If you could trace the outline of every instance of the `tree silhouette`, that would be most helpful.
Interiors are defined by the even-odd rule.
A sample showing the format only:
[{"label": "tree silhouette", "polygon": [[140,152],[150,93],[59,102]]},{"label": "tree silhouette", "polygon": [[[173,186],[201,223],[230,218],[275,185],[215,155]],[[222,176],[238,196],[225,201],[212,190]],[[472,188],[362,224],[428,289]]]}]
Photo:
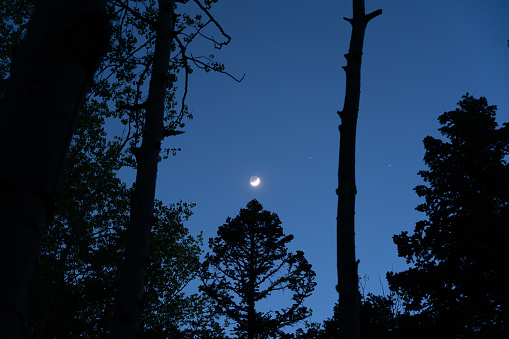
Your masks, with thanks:
[{"label": "tree silhouette", "polygon": [[[28,317],[25,323],[25,335],[39,337],[44,333],[59,337],[65,334],[93,331],[103,331],[103,315],[108,312],[106,307],[92,309],[89,316],[86,310],[91,309],[97,296],[101,305],[107,305],[114,296],[105,296],[105,291],[115,291],[110,286],[112,267],[116,267],[114,249],[109,250],[128,220],[129,201],[127,188],[115,175],[116,166],[111,166],[119,147],[116,143],[107,142],[103,125],[104,120],[98,111],[86,104],[82,110],[67,156],[62,180],[57,196],[54,217],[43,239],[30,305]],[[95,319],[96,323],[92,326],[87,319]],[[46,321],[49,316],[51,321],[46,325]],[[97,288],[90,288],[95,284]]]},{"label": "tree silhouette", "polygon": [[0,84],[2,95],[0,102],[0,135],[2,164],[0,170],[0,262],[3,272],[0,288],[0,333],[5,337],[19,337],[28,303],[29,287],[34,274],[42,236],[53,215],[55,198],[76,119],[97,68],[105,52],[109,36],[105,5],[105,1],[43,1],[38,1],[29,27],[22,44],[15,49],[8,82]]},{"label": "tree silhouette", "polygon": [[[124,71],[115,73],[118,82],[113,84],[99,80],[95,83],[98,94],[112,87],[117,96],[107,98],[114,101],[123,118],[122,123],[135,130],[129,153],[123,160],[136,168],[136,179],[131,197],[130,218],[125,256],[120,283],[114,328],[112,333],[115,338],[135,338],[141,323],[141,308],[145,279],[150,260],[150,231],[154,221],[153,209],[157,177],[158,161],[168,155],[169,149],[163,150],[162,143],[166,137],[183,133],[174,129],[184,127],[183,117],[193,117],[187,111],[185,100],[187,93],[188,75],[191,71],[189,59],[199,68],[223,72],[222,65],[212,61],[208,64],[188,56],[187,46],[197,36],[204,36],[200,31],[211,22],[215,25],[228,40],[222,43],[210,38],[217,49],[230,41],[228,37],[209,13],[210,4],[217,1],[205,1],[205,7],[197,0],[193,1],[209,19],[205,24],[201,22],[202,15],[196,15],[194,20],[186,13],[177,15],[175,11],[177,3],[184,5],[188,1],[162,0],[135,1],[132,5],[112,0],[110,10],[118,23],[114,27],[114,37],[119,38],[112,45],[113,57],[104,69],[121,63]],[[181,110],[176,111],[175,84],[179,69],[184,69],[184,88],[181,101]],[[143,89],[146,79],[149,79],[146,97]],[[114,58],[116,52],[121,58]],[[142,2],[143,6],[138,6],[137,2]],[[186,28],[192,31],[187,33]]]},{"label": "tree silhouette", "polygon": [[[294,325],[309,316],[311,312],[303,305],[304,299],[311,295],[315,285],[314,279],[315,275],[301,250],[291,254],[285,246],[293,239],[292,235],[284,235],[281,222],[276,214],[265,210],[257,200],[251,200],[234,219],[228,218],[225,224],[219,227],[216,238],[211,238],[208,243],[212,253],[207,254],[201,269],[202,284],[199,288],[216,302],[215,316],[222,316],[235,323],[234,333],[240,338],[256,339],[282,336],[284,327]],[[259,302],[278,291],[292,291],[292,305],[281,309],[264,312],[258,310]]]},{"label": "tree silhouette", "polygon": [[508,280],[506,275],[509,262],[507,247],[509,228],[509,168],[506,161],[509,150],[509,124],[505,123],[499,129],[495,119],[496,106],[489,106],[485,97],[477,99],[467,93],[458,104],[459,108],[445,113],[438,118],[442,127],[438,129],[447,140],[443,141],[429,136],[423,140],[426,151],[424,160],[429,169],[418,173],[427,184],[417,186],[414,191],[426,200],[415,209],[426,214],[427,219],[417,223],[413,235],[406,232],[393,236],[400,256],[406,258],[412,267],[400,273],[388,273],[390,288],[402,296],[411,310],[419,311],[415,319],[421,323],[420,332],[427,333],[427,337],[455,338],[479,337],[500,338],[507,334]]},{"label": "tree silhouette", "polygon": [[151,79],[149,85],[149,92],[146,104],[146,115],[142,138],[141,147],[135,152],[137,164],[136,184],[131,199],[130,219],[125,259],[121,276],[114,329],[112,334],[114,338],[136,338],[136,334],[140,327],[141,317],[141,303],[147,269],[149,265],[149,246],[151,229],[154,217],[153,213],[158,163],[161,144],[164,137],[164,124],[166,89],[169,85],[168,81],[170,57],[174,35],[174,12],[175,0],[159,0],[156,28],[156,38],[152,64]]},{"label": "tree silhouette", "polygon": [[[118,144],[107,142],[103,119],[98,110],[86,106],[83,110],[67,158],[62,182],[57,199],[55,216],[44,237],[25,327],[25,337],[89,337],[100,338],[109,336],[113,323],[115,301],[126,238],[126,226],[129,219],[129,190],[115,175],[115,167],[108,166],[118,149]],[[201,238],[190,237],[183,223],[191,213],[190,206],[184,203],[174,204],[167,206],[156,200],[154,213],[157,220],[152,228],[151,259],[144,297],[144,324],[139,336],[150,338],[168,335],[184,337],[188,321],[199,321],[204,303],[200,295],[189,295],[181,291],[197,273],[196,262],[199,258]],[[51,311],[48,306],[61,265],[65,267],[62,280],[56,293]],[[101,183],[99,193],[93,190]],[[76,223],[82,223],[77,230]]]},{"label": "tree silhouette", "polygon": [[338,113],[341,119],[340,132],[340,143],[338,173],[338,187],[336,191],[338,197],[337,220],[337,259],[339,304],[340,320],[339,331],[344,338],[359,339],[359,303],[360,297],[358,289],[358,264],[355,253],[355,236],[354,223],[356,190],[355,173],[355,158],[356,128],[359,108],[360,94],[362,52],[366,27],[369,21],[382,13],[381,9],[365,15],[364,0],[353,0],[353,15],[352,19],[343,18],[352,25],[352,30],[349,51],[345,56],[347,64],[344,68],[346,75],[346,85],[344,105],[343,110]]},{"label": "tree silhouette", "polygon": [[[122,154],[120,163],[137,169],[137,181],[132,196],[131,224],[124,271],[125,275],[120,288],[116,327],[120,337],[125,338],[128,332],[135,333],[140,324],[140,303],[146,269],[149,262],[148,252],[150,230],[153,220],[153,195],[158,161],[176,150],[162,145],[163,138],[183,133],[174,129],[184,127],[183,118],[192,118],[185,104],[188,86],[188,75],[191,71],[190,62],[195,67],[227,74],[223,65],[214,61],[212,57],[194,57],[187,52],[190,43],[197,37],[203,37],[219,49],[231,40],[208,11],[211,4],[218,1],[205,1],[203,6],[199,0],[190,1],[137,0],[129,2],[110,0],[100,2],[108,13],[93,12],[103,19],[100,23],[110,24],[112,35],[106,54],[92,85],[87,101],[104,117],[115,118],[125,126],[124,133],[120,139],[129,141],[129,145]],[[13,58],[12,47],[25,34],[28,20],[33,6],[33,0],[22,0],[14,2],[1,2],[0,7],[1,14],[0,32],[9,36],[0,43],[0,73],[4,78],[0,83],[0,93],[5,91],[5,78],[9,77],[8,64]],[[94,44],[86,45],[86,37],[70,37],[72,41],[64,41],[72,52],[80,52],[84,48],[89,52],[94,52]],[[180,110],[176,108],[177,86],[173,86],[180,70],[184,70]],[[215,25],[226,41],[218,41],[212,37],[207,37],[204,32],[205,27]],[[201,13],[196,15],[196,8],[188,8],[193,16],[181,11],[177,16],[173,11],[176,3],[183,6],[188,3],[198,7]],[[81,11],[80,20],[68,17],[68,21],[77,26],[87,21]],[[91,20],[95,29],[92,33],[100,35],[101,27],[96,20]],[[41,17],[53,18],[48,13],[54,8],[40,5],[48,10]],[[49,103],[45,98],[31,101],[35,103]],[[57,3],[54,7],[66,10],[66,6]],[[78,61],[87,61],[85,53]],[[105,46],[108,39],[101,39],[101,44]],[[95,2],[89,1],[87,6],[94,7]],[[7,140],[15,141],[7,132]],[[68,72],[67,76],[80,78]],[[34,137],[45,141],[52,139]],[[73,126],[71,118],[68,125]],[[79,46],[73,46],[79,40]],[[38,160],[33,163],[45,163]],[[46,78],[57,78],[53,75]]]},{"label": "tree silhouette", "polygon": [[[411,319],[409,313],[402,308],[402,301],[393,291],[391,294],[382,296],[369,293],[361,299],[360,306],[360,338],[390,339],[395,338],[421,338],[411,331],[412,327]],[[333,309],[333,316],[325,320],[320,324],[315,323],[311,324],[307,324],[306,329],[298,329],[296,335],[288,339],[331,339],[344,338],[340,335],[338,338],[338,333],[340,324],[339,317],[339,306],[337,302]]]}]

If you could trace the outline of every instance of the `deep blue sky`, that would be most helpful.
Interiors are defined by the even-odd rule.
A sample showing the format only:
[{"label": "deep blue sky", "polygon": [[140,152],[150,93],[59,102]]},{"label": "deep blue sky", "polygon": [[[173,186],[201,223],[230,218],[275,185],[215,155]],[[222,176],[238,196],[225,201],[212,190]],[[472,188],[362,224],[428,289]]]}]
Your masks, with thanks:
[{"label": "deep blue sky", "polygon": [[[317,274],[317,288],[307,304],[314,310],[313,321],[321,321],[332,314],[332,307],[336,299],[336,194],[339,139],[337,110],[343,107],[345,82],[343,54],[348,51],[351,27],[343,18],[352,16],[351,1],[258,0],[254,1],[222,0],[211,11],[234,40],[219,52],[203,46],[204,54],[213,53],[233,75],[247,75],[240,85],[225,76],[197,71],[192,74],[188,104],[195,117],[185,128],[186,133],[165,141],[166,145],[183,148],[176,156],[162,162],[159,168],[157,198],[169,203],[176,201],[195,202],[194,214],[186,225],[194,235],[203,230],[205,239],[216,235],[217,228],[229,216],[233,217],[255,197],[265,208],[279,215],[286,233],[296,236],[290,248],[303,250]],[[416,1],[401,0],[369,1],[365,2],[367,13],[382,7],[384,13],[370,22],[366,31],[362,69],[362,88],[357,137],[357,183],[356,242],[360,276],[367,275],[366,291],[382,294],[379,274],[387,294],[385,275],[390,270],[399,271],[407,267],[404,260],[399,257],[391,236],[405,230],[413,230],[415,222],[425,217],[413,210],[420,202],[412,189],[421,182],[416,172],[424,168],[422,139],[427,135],[437,136],[437,117],[445,111],[452,110],[467,91],[476,97],[485,95],[490,103],[499,106],[498,121],[509,121],[508,81],[509,77],[509,2],[505,0],[476,1],[472,0],[438,0]],[[253,188],[248,183],[252,174],[261,177],[261,186]]]}]

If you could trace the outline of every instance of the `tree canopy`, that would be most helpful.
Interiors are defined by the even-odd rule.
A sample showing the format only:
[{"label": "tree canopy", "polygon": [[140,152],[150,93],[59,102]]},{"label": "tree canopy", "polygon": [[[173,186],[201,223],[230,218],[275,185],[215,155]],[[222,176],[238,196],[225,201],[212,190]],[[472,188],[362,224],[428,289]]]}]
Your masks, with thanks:
[{"label": "tree canopy", "polygon": [[[310,310],[303,305],[304,300],[311,295],[315,285],[314,279],[315,275],[302,251],[288,252],[287,244],[293,239],[293,235],[285,235],[279,218],[276,214],[265,210],[257,200],[251,200],[235,218],[227,218],[226,223],[218,228],[217,237],[209,240],[210,252],[206,256],[200,272],[203,283],[199,288],[215,302],[215,315],[226,319],[235,324],[234,333],[239,338],[268,338],[282,336],[284,327],[293,325],[310,316]],[[278,310],[262,311],[259,303],[278,291],[291,292],[291,305]]]},{"label": "tree canopy", "polygon": [[415,190],[418,195],[426,200],[415,209],[426,214],[427,218],[417,223],[413,235],[406,232],[393,236],[400,256],[406,258],[411,267],[406,271],[388,274],[390,287],[403,297],[409,310],[417,312],[416,318],[421,325],[418,331],[425,337],[455,338],[474,337],[501,337],[503,329],[507,332],[507,287],[509,283],[506,273],[509,261],[506,247],[509,229],[509,167],[506,161],[509,150],[509,124],[505,123],[500,128],[495,120],[496,106],[489,105],[485,97],[477,99],[467,93],[458,104],[458,108],[440,115],[439,121],[442,126],[438,129],[446,139],[445,141],[429,136],[423,140],[426,151],[424,160],[429,169],[418,172],[426,184],[417,186]]},{"label": "tree canopy", "polygon": [[[96,110],[84,109],[70,148],[56,206],[55,216],[44,239],[24,333],[28,335],[37,333],[42,325],[41,320],[46,310],[51,288],[64,255],[68,250],[63,279],[42,331],[43,337],[64,337],[71,336],[107,337],[113,325],[113,313],[126,237],[126,226],[129,216],[129,199],[130,191],[115,175],[116,166],[108,166],[119,147],[116,143],[108,143],[105,137],[103,119]],[[191,215],[192,204],[180,203],[165,206],[158,200],[155,205],[155,221],[152,231],[151,261],[144,297],[144,327],[139,335],[149,338],[173,335],[184,337],[191,329],[190,322],[199,323],[205,304],[203,298],[197,294],[189,295],[182,291],[195,276],[200,253],[201,237],[191,237],[182,223]],[[94,194],[94,189],[100,181],[100,189]],[[81,223],[74,237],[77,223]],[[89,203],[88,213],[83,213]]]},{"label": "tree canopy", "polygon": [[[116,117],[125,127],[114,148],[107,148],[104,139],[99,143],[77,133],[68,162],[74,178],[69,176],[64,179],[61,195],[57,214],[41,258],[55,264],[55,259],[69,260],[69,264],[77,272],[72,280],[87,279],[82,270],[90,271],[91,261],[96,259],[88,246],[79,247],[76,251],[63,255],[61,249],[72,247],[74,227],[88,208],[92,211],[86,218],[80,231],[82,236],[94,238],[91,246],[94,251],[104,250],[102,259],[107,271],[112,269],[106,261],[106,257],[120,258],[120,249],[124,243],[119,230],[106,229],[112,226],[122,229],[127,218],[124,209],[137,204],[129,203],[127,191],[111,172],[104,173],[105,162],[118,156],[117,152],[123,152],[120,165],[112,164],[116,170],[122,165],[145,167],[139,164],[140,147],[143,132],[147,130],[146,119],[148,115],[148,81],[157,66],[163,64],[166,68],[153,77],[158,83],[157,100],[162,103],[157,109],[162,118],[151,127],[165,136],[176,135],[175,128],[184,126],[183,118],[193,118],[187,111],[185,100],[188,84],[188,75],[193,67],[225,73],[222,65],[212,60],[213,56],[203,57],[190,55],[187,51],[191,42],[197,37],[206,39],[217,48],[227,44],[230,39],[209,12],[211,4],[218,1],[179,1],[178,13],[173,13],[175,2],[171,0],[166,7],[161,1],[150,0],[123,2],[112,0],[106,2],[111,35],[105,57],[95,77],[87,102],[84,120],[92,118],[102,125],[106,118]],[[161,302],[184,281],[173,282],[168,278],[170,263],[174,266],[173,279],[181,275],[185,280],[193,275],[196,268],[196,239],[190,240],[185,230],[177,227],[171,231],[161,231],[155,223],[154,228],[162,238],[154,237],[153,249],[166,246],[160,259],[164,264],[158,273],[165,275],[157,284],[149,279],[150,291],[159,291],[155,304]],[[15,54],[16,46],[25,35],[34,1],[24,0],[13,3],[8,2],[0,4],[0,31],[8,37],[0,43],[0,94],[11,76],[9,68]],[[174,207],[166,207],[156,202],[154,219],[150,208],[149,219],[176,225],[187,215],[188,209],[185,204]],[[154,163],[176,150],[166,147],[161,148],[161,138],[155,142],[148,142],[157,152]],[[85,207],[95,184],[102,175],[101,194],[91,207]],[[158,3],[162,5],[165,18],[172,19],[172,35],[167,28],[161,33]],[[225,40],[220,41],[208,36],[204,29],[213,25],[218,28]],[[165,41],[166,60],[158,59],[155,52],[158,38]],[[160,318],[164,316],[178,327],[178,322],[159,309],[156,314],[150,314],[151,318]],[[177,108],[177,76],[182,69],[184,74],[180,82],[180,104]],[[153,197],[144,202],[144,206],[152,206]],[[177,293],[168,307],[180,300]],[[90,144],[78,142],[80,137],[88,140]],[[85,133],[95,133],[98,131],[85,128]],[[70,273],[66,273],[64,285],[68,283]],[[113,214],[111,206],[116,205],[118,212]],[[111,282],[118,272],[105,279]],[[115,249],[111,247],[115,238],[118,242]],[[143,260],[144,269],[148,266],[149,260]],[[158,270],[151,260],[150,269]],[[47,267],[46,273],[53,272],[53,267]],[[175,243],[169,244],[165,239],[174,239]],[[137,182],[136,189],[145,186]],[[201,14],[188,15],[186,11],[197,13]],[[188,267],[188,260],[192,259],[193,264]],[[75,194],[82,198],[75,201]],[[185,250],[179,249],[180,241]],[[31,319],[36,326],[38,319]],[[105,136],[101,128],[100,138]],[[93,161],[101,157],[101,163]],[[167,284],[166,289],[158,284]],[[108,314],[100,319],[108,319]],[[110,119],[110,127],[114,122]]]}]

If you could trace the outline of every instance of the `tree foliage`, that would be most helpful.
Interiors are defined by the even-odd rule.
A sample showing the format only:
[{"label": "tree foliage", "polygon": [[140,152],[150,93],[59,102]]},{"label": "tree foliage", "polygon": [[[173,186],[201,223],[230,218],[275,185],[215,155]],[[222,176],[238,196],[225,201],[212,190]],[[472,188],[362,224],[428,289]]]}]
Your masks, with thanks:
[{"label": "tree foliage", "polygon": [[[87,101],[106,118],[116,118],[126,129],[119,139],[129,137],[129,145],[122,157],[122,164],[135,167],[137,161],[131,152],[140,146],[145,117],[146,101],[148,94],[148,82],[153,66],[158,9],[157,0],[132,0],[126,1],[108,0],[106,5],[111,27],[111,36],[107,51],[94,79]],[[184,127],[186,118],[192,119],[193,115],[188,110],[185,102],[190,74],[196,69],[223,73],[237,80],[225,71],[225,66],[215,60],[213,53],[206,56],[190,54],[192,43],[196,40],[208,41],[218,50],[231,40],[210,13],[211,5],[218,0],[206,0],[203,4],[198,0],[180,1],[175,18],[175,39],[171,47],[170,72],[166,81],[164,128],[170,130]],[[0,2],[0,34],[3,38],[0,42],[0,95],[10,77],[10,67],[21,39],[25,36],[34,5],[35,0],[19,0]],[[160,156],[164,158],[179,150],[165,145]],[[213,25],[224,39],[219,40],[211,35],[219,36],[214,31]]]},{"label": "tree foliage", "polygon": [[509,168],[506,161],[509,150],[509,124],[505,123],[499,129],[495,118],[496,106],[490,106],[484,96],[478,99],[466,94],[458,104],[459,108],[445,113],[439,117],[441,135],[445,137],[445,141],[429,136],[423,140],[426,151],[424,160],[429,169],[418,172],[426,184],[417,186],[415,190],[419,196],[426,200],[415,209],[426,214],[427,218],[417,223],[413,235],[406,232],[393,236],[400,256],[406,258],[411,267],[406,271],[388,274],[390,287],[404,298],[409,309],[417,312],[416,321],[421,324],[418,331],[426,337],[457,338],[502,337],[503,328],[507,332],[507,287],[509,283],[506,272],[508,267],[509,259],[506,248],[509,230]]},{"label": "tree foliage", "polygon": [[[222,317],[235,324],[234,333],[239,338],[266,338],[282,336],[284,327],[294,325],[310,315],[310,310],[303,305],[304,300],[311,295],[315,285],[313,272],[302,251],[288,252],[287,245],[294,237],[284,234],[279,217],[274,213],[265,210],[257,200],[251,200],[234,219],[227,218],[226,223],[218,228],[217,237],[209,240],[210,252],[206,256],[200,272],[203,283],[200,288],[205,294],[215,301],[215,315]],[[261,311],[259,302],[280,291],[291,292],[291,305],[278,310]]]},{"label": "tree foliage", "polygon": [[[44,238],[28,316],[24,326],[27,337],[39,332],[43,315],[46,311],[50,291],[65,252],[70,249],[66,262],[63,279],[42,331],[43,337],[107,337],[113,325],[113,315],[126,237],[126,227],[129,217],[129,199],[130,191],[115,175],[116,168],[108,166],[120,146],[114,142],[108,142],[104,130],[104,119],[95,109],[87,107],[83,112],[69,151],[62,183],[57,200],[55,216]],[[191,214],[192,205],[181,203],[166,206],[156,201],[155,215],[156,221],[152,230],[151,262],[144,297],[144,328],[139,335],[149,338],[171,336],[183,337],[189,330],[188,322],[200,320],[204,305],[204,299],[197,295],[187,295],[182,290],[197,273],[201,239],[190,236],[183,223]],[[78,223],[82,224],[74,238],[73,234]],[[94,193],[100,181],[100,189]],[[88,208],[88,213],[82,214]]]},{"label": "tree foliage", "polygon": [[[399,338],[414,338],[412,330],[409,332],[413,324],[409,313],[402,308],[401,299],[394,293],[387,295],[375,295],[369,292],[367,296],[363,296],[360,302],[360,338],[390,339]],[[340,316],[338,303],[336,303],[333,309],[333,316],[323,321],[322,324],[315,323],[307,324],[304,329],[300,329],[292,336],[288,336],[288,339],[338,339],[347,338],[347,335],[338,335],[340,328]]]},{"label": "tree foliage", "polygon": [[[136,167],[140,161],[136,157],[140,150],[147,112],[148,82],[154,70],[154,54],[157,37],[158,8],[156,0],[135,0],[125,1],[109,0],[106,5],[112,33],[107,52],[94,80],[91,91],[87,99],[88,107],[101,118],[114,118],[125,126],[122,136],[117,136],[118,144],[129,143],[122,156],[120,165]],[[157,126],[164,136],[175,135],[174,129],[184,127],[183,118],[193,118],[188,112],[185,104],[189,75],[194,67],[224,73],[224,66],[213,60],[213,56],[207,57],[193,56],[188,52],[189,46],[197,37],[208,39],[217,49],[227,44],[230,38],[222,29],[209,12],[211,4],[218,1],[205,1],[203,6],[199,1],[179,1],[178,13],[169,15],[175,22],[173,34],[158,34],[169,41],[169,59],[164,63],[170,67],[162,76],[156,75],[157,80],[163,83],[161,113],[162,117],[161,127]],[[1,2],[0,9],[2,16],[0,31],[8,37],[0,45],[0,74],[2,75],[1,92],[10,76],[9,68],[16,53],[16,46],[23,37],[33,8],[33,0],[21,0],[14,2]],[[62,239],[54,248],[69,247],[74,236],[58,230]],[[158,148],[159,160],[177,150],[163,145],[160,153],[161,140],[152,143]],[[219,41],[207,36],[210,32],[210,26],[216,26],[224,37],[226,41]],[[60,205],[72,205],[72,199],[62,199]],[[78,191],[84,193],[92,187],[82,186]],[[126,196],[114,195],[125,202],[129,201]],[[94,210],[94,217],[105,217]],[[177,96],[182,97],[177,108]],[[78,151],[73,156],[82,157]],[[74,219],[79,219],[80,215],[74,215]],[[110,127],[115,121],[110,119]],[[147,200],[143,206],[150,205]],[[180,86],[180,94],[176,89]],[[72,253],[71,257],[78,254]]]},{"label": "tree foliage", "polygon": [[10,72],[10,66],[13,56],[13,52],[14,46],[18,44],[26,31],[28,20],[33,10],[33,2],[29,1],[14,1],[8,6],[4,1],[0,5],[0,16],[1,20],[0,29],[0,35],[2,38],[0,41],[0,95],[1,97],[5,89]]}]

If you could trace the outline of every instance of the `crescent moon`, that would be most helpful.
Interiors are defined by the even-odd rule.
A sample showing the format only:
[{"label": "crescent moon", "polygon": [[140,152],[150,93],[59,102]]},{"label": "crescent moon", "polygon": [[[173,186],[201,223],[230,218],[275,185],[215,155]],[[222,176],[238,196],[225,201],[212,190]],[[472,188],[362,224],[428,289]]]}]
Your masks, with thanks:
[{"label": "crescent moon", "polygon": [[250,178],[250,182],[251,186],[255,186],[254,187],[259,185],[260,183],[260,178],[256,176],[253,176]]}]

